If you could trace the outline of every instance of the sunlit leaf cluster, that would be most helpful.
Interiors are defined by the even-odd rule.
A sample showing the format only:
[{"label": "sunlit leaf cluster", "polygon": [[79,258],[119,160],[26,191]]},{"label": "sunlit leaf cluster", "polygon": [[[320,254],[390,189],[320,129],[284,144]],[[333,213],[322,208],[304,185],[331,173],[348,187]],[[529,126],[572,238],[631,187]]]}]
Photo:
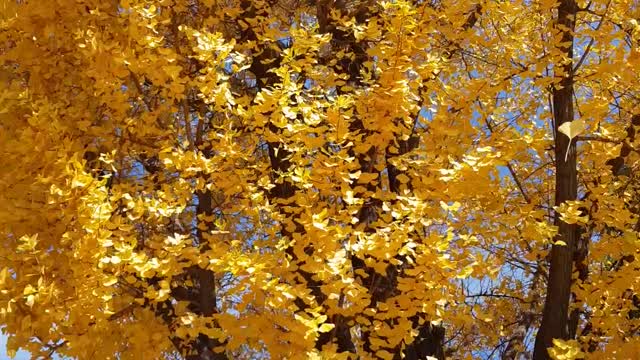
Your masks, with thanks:
[{"label": "sunlit leaf cluster", "polygon": [[[543,333],[545,311],[552,302],[556,254],[564,253],[571,275],[564,289],[568,300],[563,336],[545,342],[546,352],[535,359],[631,359],[640,352],[640,225],[638,131],[640,124],[640,4],[634,0],[387,1],[361,0],[119,0],[3,0],[0,7],[0,323],[10,356],[21,348],[36,357],[61,356],[82,359],[521,359],[533,357],[537,333]],[[569,88],[570,104],[560,101]]]}]

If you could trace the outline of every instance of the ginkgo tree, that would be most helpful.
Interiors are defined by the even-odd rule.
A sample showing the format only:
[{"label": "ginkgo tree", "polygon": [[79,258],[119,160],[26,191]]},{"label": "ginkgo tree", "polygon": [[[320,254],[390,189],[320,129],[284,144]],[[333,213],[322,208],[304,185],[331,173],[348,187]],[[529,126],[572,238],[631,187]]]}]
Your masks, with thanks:
[{"label": "ginkgo tree", "polygon": [[634,0],[387,1],[377,0],[120,0],[4,0],[0,9],[0,321],[10,355],[21,348],[42,359],[57,356],[82,359],[523,359],[628,359],[640,352],[640,267],[636,263],[640,226],[637,128],[640,124],[640,4]]}]

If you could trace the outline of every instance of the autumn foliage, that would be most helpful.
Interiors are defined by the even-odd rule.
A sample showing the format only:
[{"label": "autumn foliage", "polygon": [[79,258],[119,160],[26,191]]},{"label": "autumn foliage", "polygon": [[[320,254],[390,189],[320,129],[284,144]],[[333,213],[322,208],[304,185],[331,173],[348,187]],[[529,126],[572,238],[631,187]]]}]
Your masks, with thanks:
[{"label": "autumn foliage", "polygon": [[0,4],[0,322],[10,355],[21,348],[38,357],[62,356],[81,359],[581,359],[634,359],[640,351],[640,208],[640,139],[636,139],[640,118],[640,3],[635,0],[384,1],[364,0],[3,0]]}]

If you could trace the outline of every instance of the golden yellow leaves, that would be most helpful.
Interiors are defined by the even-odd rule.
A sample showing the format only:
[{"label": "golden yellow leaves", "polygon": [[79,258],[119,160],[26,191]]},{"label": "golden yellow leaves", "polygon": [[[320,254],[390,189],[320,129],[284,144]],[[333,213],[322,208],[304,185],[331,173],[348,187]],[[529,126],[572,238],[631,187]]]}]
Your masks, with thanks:
[{"label": "golden yellow leaves", "polygon": [[232,73],[240,72],[248,68],[245,56],[239,52],[233,51],[235,47],[235,41],[226,41],[221,33],[212,33],[205,31],[199,31],[186,26],[181,26],[180,30],[186,34],[189,38],[196,40],[196,46],[192,48],[194,52],[193,58],[197,59],[203,62],[204,66],[191,82],[192,85],[196,86],[200,97],[210,104],[215,104],[216,109],[221,110],[229,110],[236,103],[228,82],[229,76],[223,68],[229,68]]},{"label": "golden yellow leaves", "polygon": [[111,286],[115,285],[118,281],[118,278],[115,276],[110,276],[106,278],[105,278],[103,282],[101,283],[105,286]]},{"label": "golden yellow leaves", "polygon": [[[80,355],[92,346],[72,334],[105,332],[105,357],[116,353],[133,358],[156,358],[171,347],[169,335],[188,341],[201,335],[229,341],[213,351],[252,349],[276,358],[339,358],[336,343],[314,352],[317,337],[334,332],[338,316],[344,316],[356,344],[370,343],[370,355],[358,348],[361,357],[393,358],[396,345],[408,346],[431,319],[448,328],[466,329],[455,358],[463,358],[480,347],[476,343],[502,341],[485,324],[508,324],[525,306],[492,300],[470,311],[460,300],[465,286],[503,282],[506,295],[528,291],[520,280],[531,275],[530,268],[541,266],[544,250],[557,231],[550,218],[551,166],[537,168],[548,160],[549,133],[539,91],[515,82],[523,80],[543,88],[547,68],[549,57],[535,58],[546,49],[538,23],[544,24],[549,15],[534,14],[522,3],[482,3],[490,8],[477,27],[461,30],[473,5],[442,1],[436,9],[426,2],[384,1],[360,9],[365,2],[345,2],[345,10],[332,10],[321,29],[313,7],[286,9],[297,2],[251,2],[248,10],[222,2],[203,1],[196,8],[188,2],[122,0],[117,11],[97,2],[81,20],[66,13],[85,10],[70,0],[55,25],[55,48],[47,48],[47,40],[26,40],[12,57],[20,71],[29,72],[29,80],[19,79],[1,101],[2,130],[26,125],[18,140],[0,150],[28,160],[7,162],[12,174],[0,179],[1,196],[18,198],[33,186],[33,177],[50,191],[46,202],[14,199],[0,221],[18,239],[3,256],[29,263],[34,259],[51,274],[63,274],[59,292],[76,312],[46,319],[67,305],[46,302],[43,288],[15,276],[13,266],[2,267],[0,296],[10,294],[47,323],[57,323]],[[635,215],[625,208],[634,195],[631,191],[618,202],[603,203],[602,193],[593,192],[600,200],[601,214],[583,215],[581,203],[568,202],[555,209],[566,223],[604,225],[620,229],[625,252],[636,248]],[[219,313],[212,317],[201,316],[178,289],[198,293],[201,281],[192,273],[207,269],[215,275]],[[110,189],[79,161],[86,143],[101,143],[109,154],[100,163],[117,172]],[[112,313],[132,302],[142,307],[121,321],[76,325],[65,321],[106,308]],[[594,114],[594,123],[610,115],[611,98],[600,93],[579,109]],[[514,192],[516,187],[500,166],[509,160],[531,199],[530,209]],[[175,318],[169,325],[147,305],[165,301],[173,307]],[[165,341],[154,348],[137,323],[150,324]],[[582,130],[576,121],[559,129],[573,141]],[[86,29],[69,42],[64,35],[64,23]],[[597,258],[623,256],[601,242]],[[206,214],[201,211],[200,193],[213,192]],[[554,1],[542,1],[536,9],[550,15]],[[40,147],[51,148],[48,160],[38,159]],[[631,75],[593,61],[591,67]],[[504,276],[514,266],[523,267],[522,275]],[[494,121],[496,133],[487,134],[485,119]],[[31,274],[39,272],[26,265],[15,272]],[[373,12],[361,23],[358,11]],[[419,326],[407,320],[415,314],[421,319]],[[41,146],[44,133],[54,140]],[[607,118],[602,128],[617,127]],[[187,101],[186,112],[176,100]],[[623,78],[626,90],[634,84]],[[287,199],[273,197],[280,190]],[[26,215],[14,217],[23,207]],[[560,343],[559,354],[568,354]],[[23,118],[20,108],[29,107]]]},{"label": "golden yellow leaves", "polygon": [[38,243],[38,234],[33,234],[35,235],[29,236],[25,235],[18,239],[18,244],[19,244],[16,248],[17,251],[22,252],[28,252],[30,253],[34,252]]},{"label": "golden yellow leaves", "polygon": [[25,297],[25,302],[27,306],[31,307],[34,305],[36,294],[37,296],[38,291],[30,285],[27,285],[24,289],[23,294]]},{"label": "golden yellow leaves", "polygon": [[579,223],[586,224],[589,220],[589,216],[585,214],[581,208],[584,208],[585,204],[580,201],[566,201],[560,205],[554,208],[560,215],[561,220],[568,224],[574,224]]},{"label": "golden yellow leaves", "polygon": [[303,313],[298,313],[294,314],[294,318],[308,328],[305,334],[305,338],[314,337],[319,333],[329,332],[334,328],[334,324],[326,323],[327,317],[326,315],[322,315],[316,312],[310,312],[309,314]]},{"label": "golden yellow leaves", "polygon": [[474,265],[476,265],[477,264],[473,264],[465,267],[456,275],[456,278],[461,279],[465,279],[472,275],[474,272]]},{"label": "golden yellow leaves", "polygon": [[461,204],[458,202],[457,201],[452,203],[451,205],[446,204],[444,201],[440,201],[440,205],[444,211],[450,212],[449,211],[453,212],[457,212],[460,208]]},{"label": "golden yellow leaves", "polygon": [[[212,320],[207,318],[198,316],[192,313],[187,313],[180,317],[180,325],[176,330],[176,335],[181,338],[196,337],[200,334],[204,334],[215,339],[223,339],[227,336],[222,330],[211,326]],[[219,352],[220,348],[215,350]]]},{"label": "golden yellow leaves", "polygon": [[159,289],[149,286],[148,286],[144,295],[148,299],[156,301],[161,302],[167,299],[171,291],[170,287],[170,283],[166,280],[162,280],[158,283]]},{"label": "golden yellow leaves", "polygon": [[553,360],[567,360],[582,359],[587,355],[581,351],[579,343],[575,340],[570,340],[554,339],[553,341],[554,347],[548,349],[550,355]]},{"label": "golden yellow leaves", "polygon": [[[234,47],[234,42],[226,42],[222,34],[220,33],[214,33],[202,32],[185,27],[179,28],[190,36],[195,38],[197,42],[197,46],[194,48],[200,60],[208,61],[217,57],[224,59],[229,56]],[[235,53],[233,58],[234,62],[239,63],[243,60],[243,55]]]},{"label": "golden yellow leaves", "polygon": [[312,215],[312,223],[315,228],[322,230],[326,230],[329,221],[327,218],[327,210],[323,209],[320,213]]},{"label": "golden yellow leaves", "polygon": [[541,244],[552,239],[557,235],[558,231],[558,227],[549,223],[545,221],[534,221],[532,227],[534,232],[530,235],[535,239],[541,239]]},{"label": "golden yellow leaves", "polygon": [[9,288],[11,284],[10,283],[11,280],[13,280],[10,276],[10,272],[8,267],[3,267],[0,271],[0,294],[4,294],[8,293],[7,288]]}]

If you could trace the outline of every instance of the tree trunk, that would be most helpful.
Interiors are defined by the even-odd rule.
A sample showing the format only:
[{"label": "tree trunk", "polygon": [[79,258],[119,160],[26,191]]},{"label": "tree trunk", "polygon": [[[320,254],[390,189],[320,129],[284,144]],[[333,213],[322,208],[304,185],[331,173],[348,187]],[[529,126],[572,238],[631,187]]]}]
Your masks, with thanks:
[{"label": "tree trunk", "polygon": [[[555,204],[557,206],[569,200],[575,200],[577,196],[576,143],[572,142],[568,157],[565,162],[565,153],[571,139],[558,131],[559,127],[564,123],[572,121],[574,116],[573,105],[573,61],[573,33],[577,6],[574,0],[562,0],[558,8],[558,16],[555,28],[562,33],[560,49],[566,56],[568,60],[562,64],[556,64],[562,74],[562,79],[557,87],[553,91],[553,108],[555,128],[555,151],[556,181]],[[569,305],[571,290],[574,250],[577,243],[578,227],[574,224],[567,224],[560,219],[560,215],[556,212],[554,223],[559,229],[554,241],[564,241],[564,245],[553,245],[551,250],[548,286],[542,321],[536,339],[534,350],[534,359],[538,360],[549,359],[548,348],[553,346],[553,339],[568,339],[568,331]]]}]

